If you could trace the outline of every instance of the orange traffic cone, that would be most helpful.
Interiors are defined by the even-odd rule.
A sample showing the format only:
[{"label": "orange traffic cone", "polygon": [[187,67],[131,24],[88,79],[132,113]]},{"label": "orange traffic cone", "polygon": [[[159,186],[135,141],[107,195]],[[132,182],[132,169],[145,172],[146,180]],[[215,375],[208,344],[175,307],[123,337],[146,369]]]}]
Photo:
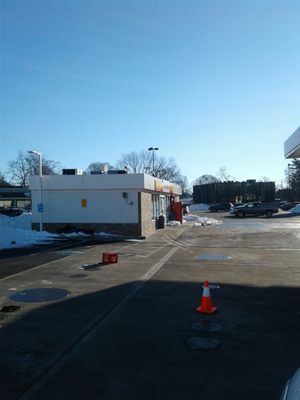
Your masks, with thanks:
[{"label": "orange traffic cone", "polygon": [[203,292],[202,298],[201,301],[201,305],[195,310],[198,312],[207,314],[211,314],[217,311],[218,309],[215,307],[213,307],[212,300],[210,294],[210,290],[208,280],[204,281]]}]

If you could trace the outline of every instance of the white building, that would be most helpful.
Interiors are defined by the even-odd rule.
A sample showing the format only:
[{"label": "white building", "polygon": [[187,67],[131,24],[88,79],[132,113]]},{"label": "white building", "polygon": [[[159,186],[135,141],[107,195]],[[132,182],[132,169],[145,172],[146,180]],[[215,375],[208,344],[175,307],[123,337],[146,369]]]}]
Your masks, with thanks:
[{"label": "white building", "polygon": [[97,232],[106,232],[131,236],[146,237],[153,233],[157,226],[157,220],[160,215],[166,215],[171,200],[178,201],[181,190],[180,186],[145,174],[102,174],[100,175],[60,175],[30,176],[29,187],[32,193],[33,229],[37,229],[42,222],[44,230],[51,232],[76,231]]},{"label": "white building", "polygon": [[293,159],[298,158],[300,158],[300,126],[284,143],[284,154],[285,158]]}]

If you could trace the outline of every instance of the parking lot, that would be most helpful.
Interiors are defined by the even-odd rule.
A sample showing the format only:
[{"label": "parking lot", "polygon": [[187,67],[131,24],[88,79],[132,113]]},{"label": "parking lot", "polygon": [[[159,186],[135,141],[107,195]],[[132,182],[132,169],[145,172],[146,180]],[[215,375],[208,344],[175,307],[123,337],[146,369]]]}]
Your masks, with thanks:
[{"label": "parking lot", "polygon": [[[0,334],[1,396],[7,400],[23,399],[42,400],[56,399],[181,400],[211,399],[258,400],[279,399],[285,382],[300,365],[300,216],[282,212],[272,218],[234,218],[225,213],[204,213],[203,215],[222,220],[223,224],[212,226],[193,226],[192,222],[159,230],[147,240],[74,246],[63,253],[47,258],[46,253],[30,253],[0,260],[6,269],[17,262],[19,269],[12,274],[6,273],[0,281],[0,307],[22,306],[14,312],[0,312]],[[211,315],[195,312],[202,298],[204,280],[209,280],[212,303],[219,311]],[[102,252],[118,252],[118,263],[106,265],[101,264]],[[21,268],[23,258],[30,268]],[[30,265],[30,257],[36,261]]]}]

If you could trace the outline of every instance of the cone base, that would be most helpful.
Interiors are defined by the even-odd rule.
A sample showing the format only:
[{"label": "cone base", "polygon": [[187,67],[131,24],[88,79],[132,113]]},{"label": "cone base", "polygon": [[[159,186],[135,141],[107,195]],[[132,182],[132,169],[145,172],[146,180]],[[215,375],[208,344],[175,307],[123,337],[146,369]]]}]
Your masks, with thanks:
[{"label": "cone base", "polygon": [[201,313],[208,314],[212,314],[218,311],[219,310],[215,307],[210,308],[212,309],[205,309],[205,308],[201,306],[197,308],[196,311]]}]

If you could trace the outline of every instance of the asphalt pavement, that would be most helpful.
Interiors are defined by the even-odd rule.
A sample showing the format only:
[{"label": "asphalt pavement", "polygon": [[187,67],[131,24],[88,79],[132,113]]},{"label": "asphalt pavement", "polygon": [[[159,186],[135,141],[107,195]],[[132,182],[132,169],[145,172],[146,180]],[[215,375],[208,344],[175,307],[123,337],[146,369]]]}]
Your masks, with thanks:
[{"label": "asphalt pavement", "polygon": [[[157,231],[147,240],[100,244],[72,248],[61,257],[34,263],[31,267],[0,278],[0,368],[1,398],[6,400],[95,399],[142,400],[194,400],[198,399],[231,400],[258,400],[279,399],[285,382],[300,365],[300,216],[283,213],[270,219],[262,218],[235,219],[224,213],[204,215],[222,220],[222,224],[214,226],[193,226],[192,222],[179,227],[168,227]],[[195,312],[201,302],[204,280],[209,280],[211,301],[219,311],[211,315]],[[118,252],[118,263],[102,265],[103,252]]]}]

